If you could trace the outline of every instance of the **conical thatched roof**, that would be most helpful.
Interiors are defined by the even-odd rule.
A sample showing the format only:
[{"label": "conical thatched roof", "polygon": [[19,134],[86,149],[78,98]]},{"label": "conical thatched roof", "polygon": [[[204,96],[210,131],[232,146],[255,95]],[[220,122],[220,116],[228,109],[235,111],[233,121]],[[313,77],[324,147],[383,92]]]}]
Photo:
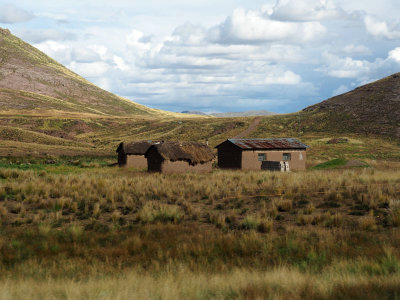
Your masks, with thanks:
[{"label": "conical thatched roof", "polygon": [[147,153],[153,148],[166,160],[175,161],[187,161],[189,164],[194,165],[201,163],[205,163],[210,161],[214,159],[214,155],[211,149],[206,145],[201,143],[193,142],[165,142],[163,143],[157,144],[150,147],[145,156],[147,157]]},{"label": "conical thatched roof", "polygon": [[161,142],[159,141],[145,140],[147,141],[140,141],[128,142],[130,143],[124,142],[120,143],[116,151],[117,152],[121,151],[122,149],[125,154],[141,155],[144,155],[149,148],[153,145]]}]

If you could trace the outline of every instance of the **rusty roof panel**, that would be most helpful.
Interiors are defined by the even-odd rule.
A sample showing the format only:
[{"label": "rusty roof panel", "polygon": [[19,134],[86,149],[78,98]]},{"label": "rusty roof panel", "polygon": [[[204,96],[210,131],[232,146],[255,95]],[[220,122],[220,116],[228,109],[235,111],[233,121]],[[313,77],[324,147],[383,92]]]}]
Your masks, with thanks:
[{"label": "rusty roof panel", "polygon": [[232,143],[240,148],[244,150],[253,149],[305,149],[310,147],[293,138],[268,138],[266,139],[227,139]]}]

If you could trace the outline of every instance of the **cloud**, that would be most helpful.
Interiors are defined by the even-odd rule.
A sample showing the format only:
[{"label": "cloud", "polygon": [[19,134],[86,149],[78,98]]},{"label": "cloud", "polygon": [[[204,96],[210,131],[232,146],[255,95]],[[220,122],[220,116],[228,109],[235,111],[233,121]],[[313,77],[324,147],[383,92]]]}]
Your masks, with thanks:
[{"label": "cloud", "polygon": [[330,76],[338,78],[356,78],[363,77],[367,76],[370,71],[371,65],[368,61],[362,60],[356,60],[350,57],[346,57],[342,58],[329,54],[325,54],[325,57],[329,64],[319,70],[326,73]]},{"label": "cloud", "polygon": [[265,82],[267,84],[272,84],[291,85],[295,85],[300,83],[301,81],[301,77],[291,71],[287,71],[282,74],[270,74],[266,77]]},{"label": "cloud", "polygon": [[12,24],[26,22],[34,18],[34,15],[27,11],[17,7],[13,5],[1,5],[0,8],[0,23]]},{"label": "cloud", "polygon": [[133,29],[126,37],[126,42],[128,46],[138,49],[143,50],[149,50],[150,48],[150,44],[148,43],[148,39],[150,38],[144,36],[144,35],[142,32],[135,29]]},{"label": "cloud", "polygon": [[302,23],[275,21],[266,16],[261,14],[261,11],[246,11],[242,9],[236,9],[231,16],[226,19],[223,23],[209,30],[209,37],[212,42],[230,44],[242,44],[261,43],[278,41],[282,42],[285,41],[295,43],[300,43],[314,40],[322,36],[326,31],[325,27],[318,22],[306,22]]},{"label": "cloud", "polygon": [[348,17],[344,10],[339,7],[331,0],[278,0],[276,4],[270,13],[271,18],[278,20],[287,21],[297,21],[301,22],[310,21],[317,21],[337,19]]},{"label": "cloud", "polygon": [[80,63],[73,61],[69,64],[68,68],[69,68],[78,74],[86,78],[99,77],[103,75],[108,71],[110,67],[107,63],[103,62],[84,63]]},{"label": "cloud", "polygon": [[366,16],[364,19],[364,23],[367,31],[372,35],[377,38],[382,38],[392,40],[396,39],[400,39],[400,29],[399,29],[395,27],[399,27],[399,24],[389,26],[387,22],[385,21],[380,21],[370,16]]},{"label": "cloud", "polygon": [[363,45],[349,44],[343,48],[343,52],[347,54],[354,54],[365,55],[369,55],[372,53],[370,49],[367,47]]},{"label": "cloud", "polygon": [[350,91],[350,87],[349,89],[346,85],[340,85],[338,88],[333,91],[332,96],[335,96],[343,94],[349,91]]},{"label": "cloud", "polygon": [[42,29],[40,30],[23,30],[19,35],[21,38],[31,43],[39,43],[50,40],[54,41],[71,40],[75,39],[76,35],[74,34],[69,32],[65,32],[52,29]]},{"label": "cloud", "polygon": [[397,62],[398,63],[400,63],[400,47],[399,47],[389,52],[388,58]]},{"label": "cloud", "polygon": [[117,68],[122,71],[126,71],[130,69],[129,65],[127,65],[123,59],[124,58],[118,57],[120,56],[115,56],[114,55],[113,60]]},{"label": "cloud", "polygon": [[[36,40],[35,46],[96,84],[112,92],[153,107],[178,111],[189,109],[198,109],[209,111],[264,109],[280,112],[291,112],[346,91],[350,88],[399,71],[400,51],[396,44],[396,32],[400,31],[396,24],[390,21],[390,16],[397,16],[394,12],[379,19],[367,15],[365,11],[354,11],[373,6],[361,3],[352,6],[343,0],[285,0],[267,1],[267,5],[257,9],[254,2],[240,2],[244,9],[237,9],[233,1],[228,4],[214,3],[220,9],[218,14],[211,10],[206,19],[187,17],[181,10],[177,19],[176,7],[168,15],[146,16],[141,10],[132,10],[131,4],[121,0],[115,6],[124,5],[124,13],[120,14],[113,8],[92,2],[94,8],[88,16],[81,6],[53,9],[50,13],[41,7],[29,27],[25,27],[26,39]],[[191,2],[185,6],[191,7],[189,15],[196,13]],[[70,23],[59,24],[58,20],[69,20]],[[378,44],[374,37],[384,39]],[[210,0],[197,1],[203,5]],[[71,32],[76,38],[63,34]],[[19,24],[14,30],[24,28]],[[41,32],[36,28],[47,28]],[[368,13],[373,13],[370,7]]]},{"label": "cloud", "polygon": [[173,39],[171,40],[179,43],[183,45],[195,46],[198,45],[204,45],[207,41],[207,33],[206,29],[201,26],[197,26],[190,23],[191,22],[186,22],[185,24],[177,27],[174,31],[172,36],[177,39]]}]

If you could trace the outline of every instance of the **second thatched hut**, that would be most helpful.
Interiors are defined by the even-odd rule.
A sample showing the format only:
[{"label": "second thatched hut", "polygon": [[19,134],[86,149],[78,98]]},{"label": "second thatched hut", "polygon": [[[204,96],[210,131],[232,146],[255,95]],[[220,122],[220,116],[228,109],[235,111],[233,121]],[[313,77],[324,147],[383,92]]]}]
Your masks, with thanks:
[{"label": "second thatched hut", "polygon": [[148,171],[153,172],[171,173],[178,172],[208,172],[212,170],[212,162],[215,156],[212,151],[207,145],[195,142],[163,142],[165,143],[156,144],[151,146],[144,155],[147,159]]},{"label": "second thatched hut", "polygon": [[149,148],[151,146],[158,143],[161,143],[161,141],[143,140],[145,141],[124,142],[120,143],[116,151],[118,154],[118,164],[120,167],[124,166],[142,169],[143,168],[147,168],[147,161],[144,155]]}]

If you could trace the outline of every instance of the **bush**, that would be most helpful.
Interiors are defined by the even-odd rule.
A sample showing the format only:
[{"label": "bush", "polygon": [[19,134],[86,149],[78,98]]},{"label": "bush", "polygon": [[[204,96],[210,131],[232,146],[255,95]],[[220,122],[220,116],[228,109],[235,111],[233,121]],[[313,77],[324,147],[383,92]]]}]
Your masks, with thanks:
[{"label": "bush", "polygon": [[249,230],[256,230],[263,233],[269,232],[272,230],[273,226],[273,219],[269,218],[261,218],[257,216],[246,216],[240,224],[240,228],[242,229]]},{"label": "bush", "polygon": [[390,224],[396,227],[400,226],[400,200],[392,200],[389,205],[390,208],[389,215]]},{"label": "bush", "polygon": [[151,202],[147,202],[138,213],[138,217],[141,222],[148,223],[160,222],[165,223],[171,222],[172,223],[176,223],[180,222],[183,218],[183,214],[179,206],[175,205],[161,204]]},{"label": "bush", "polygon": [[371,211],[369,215],[361,218],[359,221],[359,227],[364,230],[368,230],[372,231],[377,229],[377,226],[375,218],[373,215],[373,211]]},{"label": "bush", "polygon": [[287,212],[291,210],[293,206],[293,202],[292,200],[288,200],[280,199],[281,200],[276,200],[274,203],[277,208],[280,212]]}]

